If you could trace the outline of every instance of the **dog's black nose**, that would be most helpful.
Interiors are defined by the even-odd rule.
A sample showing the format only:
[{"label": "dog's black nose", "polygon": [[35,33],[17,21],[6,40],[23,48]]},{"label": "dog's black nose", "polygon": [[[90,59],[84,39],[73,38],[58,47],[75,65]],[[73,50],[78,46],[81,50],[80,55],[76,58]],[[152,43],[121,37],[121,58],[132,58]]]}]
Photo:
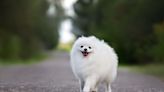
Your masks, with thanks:
[{"label": "dog's black nose", "polygon": [[87,49],[84,49],[84,51],[87,51]]}]

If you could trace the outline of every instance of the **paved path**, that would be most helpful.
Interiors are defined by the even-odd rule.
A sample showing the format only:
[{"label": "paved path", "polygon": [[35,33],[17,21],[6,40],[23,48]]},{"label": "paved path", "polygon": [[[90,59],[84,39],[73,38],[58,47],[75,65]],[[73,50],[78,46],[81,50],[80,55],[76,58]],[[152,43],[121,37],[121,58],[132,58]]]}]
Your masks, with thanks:
[{"label": "paved path", "polygon": [[[74,77],[71,71],[69,64],[69,57],[67,53],[64,53],[60,52],[54,54],[47,60],[38,64],[30,65],[21,65],[4,67],[0,66],[0,92],[79,92],[78,88],[79,88],[78,82]],[[113,92],[164,92],[164,82],[154,77],[146,75],[129,72],[128,70],[124,69],[120,69],[118,75],[118,77],[116,81],[112,86]],[[100,85],[100,91],[98,92],[104,92],[104,88]]]}]

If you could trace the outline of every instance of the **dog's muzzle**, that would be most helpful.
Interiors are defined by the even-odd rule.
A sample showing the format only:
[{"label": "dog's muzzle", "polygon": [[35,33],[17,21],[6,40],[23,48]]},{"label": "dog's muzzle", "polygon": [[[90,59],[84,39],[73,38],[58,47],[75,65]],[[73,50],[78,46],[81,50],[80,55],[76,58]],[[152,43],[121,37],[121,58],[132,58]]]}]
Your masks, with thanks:
[{"label": "dog's muzzle", "polygon": [[81,53],[82,53],[84,57],[88,56],[90,52],[85,51],[81,51]]}]

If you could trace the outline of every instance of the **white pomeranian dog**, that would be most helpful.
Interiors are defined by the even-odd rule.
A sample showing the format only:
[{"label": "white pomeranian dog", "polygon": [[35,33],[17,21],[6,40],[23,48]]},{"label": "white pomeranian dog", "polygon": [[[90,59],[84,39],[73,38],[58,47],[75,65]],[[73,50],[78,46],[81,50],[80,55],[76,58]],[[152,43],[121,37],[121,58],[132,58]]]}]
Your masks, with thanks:
[{"label": "white pomeranian dog", "polygon": [[114,50],[108,44],[103,41],[100,40],[93,36],[89,36],[91,37],[81,37],[76,40],[71,51],[71,65],[73,72],[78,79],[80,83],[80,91],[83,92],[96,92],[98,84],[102,82],[106,84],[107,90],[106,88],[106,92],[111,92],[111,84],[114,80],[115,79],[117,74],[118,58]]}]

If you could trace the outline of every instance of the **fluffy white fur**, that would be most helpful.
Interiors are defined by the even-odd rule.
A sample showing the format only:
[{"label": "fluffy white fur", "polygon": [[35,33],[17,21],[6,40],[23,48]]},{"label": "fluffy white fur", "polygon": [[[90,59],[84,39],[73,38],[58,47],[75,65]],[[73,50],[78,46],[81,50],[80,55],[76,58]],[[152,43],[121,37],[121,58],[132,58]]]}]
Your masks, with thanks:
[{"label": "fluffy white fur", "polygon": [[[93,36],[89,36],[91,37],[81,37],[76,40],[71,51],[71,65],[73,72],[75,75],[79,80],[81,87],[81,92],[95,92],[97,91],[97,87],[100,82],[104,82],[106,84],[107,88],[106,92],[111,92],[111,84],[114,80],[116,78],[117,72],[118,59],[116,54],[114,50],[109,45]],[[84,56],[82,52],[85,50],[83,49],[87,49],[87,56]]]}]

